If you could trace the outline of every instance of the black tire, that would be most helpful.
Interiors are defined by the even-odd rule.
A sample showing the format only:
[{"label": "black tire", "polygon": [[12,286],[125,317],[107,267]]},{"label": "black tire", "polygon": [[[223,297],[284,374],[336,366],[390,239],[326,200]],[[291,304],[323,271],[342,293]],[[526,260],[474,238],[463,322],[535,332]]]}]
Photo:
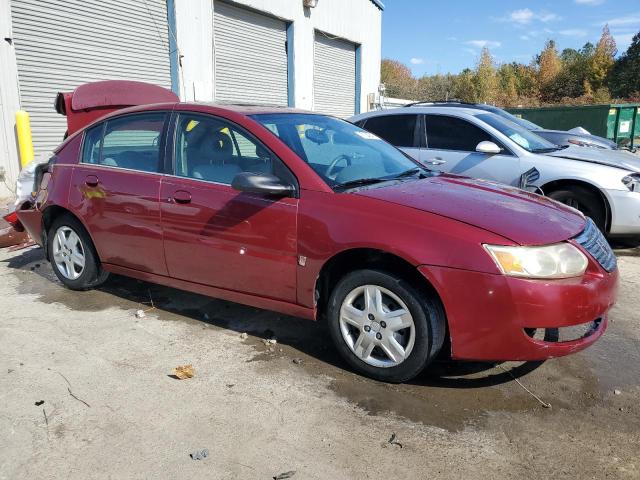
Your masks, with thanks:
[{"label": "black tire", "polygon": [[586,216],[590,217],[601,231],[606,234],[606,211],[601,197],[596,193],[587,188],[576,185],[553,191],[547,194],[548,197],[577,209]]},{"label": "black tire", "polygon": [[[337,284],[331,293],[327,310],[329,330],[333,341],[340,354],[353,369],[366,376],[385,382],[398,383],[407,381],[417,376],[436,356],[444,343],[446,328],[446,317],[440,301],[431,294],[416,288],[405,280],[393,274],[375,270],[358,270],[345,275]],[[397,365],[384,367],[370,365],[355,354],[343,336],[340,325],[340,311],[343,303],[350,292],[363,285],[372,285],[382,287],[399,297],[406,305],[413,318],[415,329],[415,342],[407,358]]]},{"label": "black tire", "polygon": [[[54,220],[47,234],[47,249],[52,267],[53,271],[61,282],[70,289],[75,290],[85,290],[97,287],[106,281],[109,275],[101,266],[95,247],[88,233],[78,219],[71,215],[68,214],[60,216]],[[78,237],[82,245],[82,249],[84,253],[85,265],[80,274],[77,278],[73,279],[68,278],[60,269],[54,259],[54,238],[57,231],[62,227],[66,227],[72,230]]]}]

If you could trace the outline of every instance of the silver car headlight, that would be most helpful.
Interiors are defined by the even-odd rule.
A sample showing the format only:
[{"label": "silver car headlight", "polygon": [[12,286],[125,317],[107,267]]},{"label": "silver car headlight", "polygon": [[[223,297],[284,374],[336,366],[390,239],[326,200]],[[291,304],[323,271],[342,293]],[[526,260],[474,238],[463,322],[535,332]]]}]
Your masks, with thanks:
[{"label": "silver car headlight", "polygon": [[631,174],[626,176],[622,179],[622,183],[632,192],[640,192],[640,174]]},{"label": "silver car headlight", "polygon": [[588,263],[586,256],[574,245],[565,242],[556,244],[543,246],[502,246],[485,244],[484,247],[491,256],[502,273],[509,276],[537,279],[557,279],[581,276],[586,270]]}]

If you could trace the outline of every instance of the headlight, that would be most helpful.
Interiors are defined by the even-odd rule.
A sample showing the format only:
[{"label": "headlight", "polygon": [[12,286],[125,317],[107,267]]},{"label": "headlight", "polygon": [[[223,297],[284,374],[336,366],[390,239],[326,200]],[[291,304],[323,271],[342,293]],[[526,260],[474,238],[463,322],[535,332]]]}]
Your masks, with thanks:
[{"label": "headlight", "polygon": [[582,275],[586,270],[588,263],[586,256],[577,248],[569,243],[560,243],[551,245],[537,247],[521,246],[509,246],[483,245],[504,275],[537,279],[554,279],[574,277]]},{"label": "headlight", "polygon": [[632,192],[640,192],[640,174],[631,174],[626,176],[622,179],[622,183]]}]

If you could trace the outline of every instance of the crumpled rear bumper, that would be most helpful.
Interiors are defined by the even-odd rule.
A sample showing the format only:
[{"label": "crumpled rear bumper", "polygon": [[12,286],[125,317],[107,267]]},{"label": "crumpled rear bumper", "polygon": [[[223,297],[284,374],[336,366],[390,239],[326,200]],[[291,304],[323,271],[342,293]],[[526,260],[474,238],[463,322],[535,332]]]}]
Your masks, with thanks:
[{"label": "crumpled rear bumper", "polygon": [[[608,274],[598,266],[591,264],[584,276],[577,278],[550,281],[521,279],[502,275],[482,273],[442,267],[422,266],[417,268],[432,284],[441,296],[447,316],[451,341],[452,357],[456,359],[498,361],[502,360],[527,361],[542,360],[566,355],[577,352],[593,344],[605,331],[608,323],[607,313],[615,302],[618,285],[618,270]],[[585,324],[585,335],[569,341],[547,341],[532,337],[531,332],[535,329],[560,329]]]},{"label": "crumpled rear bumper", "polygon": [[38,245],[43,246],[42,223],[42,212],[34,207],[29,209],[21,210],[16,211],[20,222],[29,235]]}]

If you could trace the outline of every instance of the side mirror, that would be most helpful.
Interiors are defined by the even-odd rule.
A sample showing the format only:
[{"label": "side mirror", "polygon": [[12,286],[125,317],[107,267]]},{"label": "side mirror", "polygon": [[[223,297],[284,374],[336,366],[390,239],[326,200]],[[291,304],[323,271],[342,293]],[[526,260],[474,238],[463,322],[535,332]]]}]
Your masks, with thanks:
[{"label": "side mirror", "polygon": [[307,128],[304,133],[305,137],[312,142],[318,145],[330,142],[329,141],[329,137],[325,129]]},{"label": "side mirror", "polygon": [[490,141],[483,141],[478,144],[476,148],[476,152],[481,153],[492,155],[494,154],[498,154],[502,151],[500,147],[494,143]]},{"label": "side mirror", "polygon": [[286,197],[292,196],[295,191],[293,186],[285,183],[279,178],[270,174],[261,173],[243,172],[234,177],[231,184],[232,188],[241,192],[247,192],[273,196]]}]

